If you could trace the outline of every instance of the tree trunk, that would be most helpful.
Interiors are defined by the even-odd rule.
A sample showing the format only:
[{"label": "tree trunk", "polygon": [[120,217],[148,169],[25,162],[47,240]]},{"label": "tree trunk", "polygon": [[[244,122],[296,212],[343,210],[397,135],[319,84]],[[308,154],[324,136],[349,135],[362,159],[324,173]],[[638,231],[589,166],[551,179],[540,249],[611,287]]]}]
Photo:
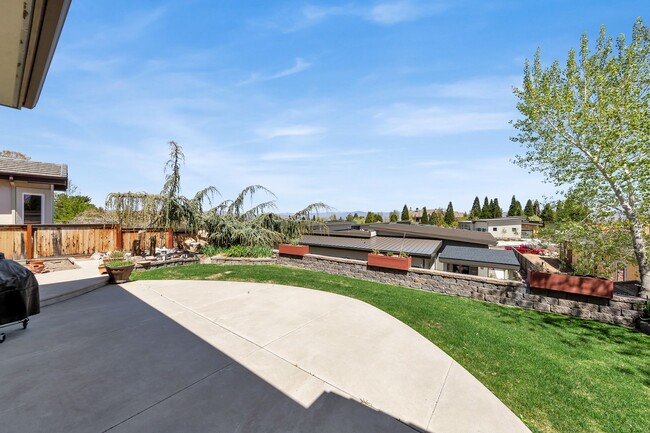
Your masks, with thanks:
[{"label": "tree trunk", "polygon": [[648,261],[648,252],[643,232],[643,228],[638,221],[633,221],[631,225],[631,230],[633,239],[634,251],[639,268],[641,283],[641,291],[639,296],[647,298],[650,298],[650,264]]}]

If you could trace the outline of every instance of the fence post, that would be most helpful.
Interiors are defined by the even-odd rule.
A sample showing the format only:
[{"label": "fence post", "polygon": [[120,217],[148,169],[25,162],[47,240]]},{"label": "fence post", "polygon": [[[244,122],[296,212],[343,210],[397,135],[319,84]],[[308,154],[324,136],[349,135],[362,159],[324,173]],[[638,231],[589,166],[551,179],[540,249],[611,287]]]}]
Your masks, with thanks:
[{"label": "fence post", "polygon": [[33,234],[33,226],[30,224],[27,225],[26,238],[26,259],[30,260],[34,258]]},{"label": "fence post", "polygon": [[115,249],[119,251],[123,250],[123,241],[122,228],[120,224],[118,224],[115,229],[115,234],[116,242]]},{"label": "fence post", "polygon": [[166,248],[171,249],[173,248],[173,230],[172,228],[168,228],[166,232]]}]

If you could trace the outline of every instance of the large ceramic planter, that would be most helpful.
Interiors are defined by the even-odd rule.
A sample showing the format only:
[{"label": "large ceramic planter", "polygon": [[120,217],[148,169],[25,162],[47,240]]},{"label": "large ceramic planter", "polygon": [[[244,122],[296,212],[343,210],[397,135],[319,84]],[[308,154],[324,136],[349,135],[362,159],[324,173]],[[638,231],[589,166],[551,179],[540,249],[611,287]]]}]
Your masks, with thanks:
[{"label": "large ceramic planter", "polygon": [[530,287],[564,292],[604,298],[611,299],[613,296],[613,281],[609,280],[590,277],[585,277],[562,274],[552,274],[533,271],[528,271],[528,282]]},{"label": "large ceramic planter", "polygon": [[309,245],[299,245],[283,244],[279,244],[279,252],[280,254],[296,256],[303,256],[309,253]]},{"label": "large ceramic planter", "polygon": [[406,270],[410,269],[412,263],[412,259],[410,256],[405,258],[397,256],[387,256],[376,254],[368,254],[368,266],[379,267],[406,271]]},{"label": "large ceramic planter", "polygon": [[110,267],[109,264],[105,265],[109,278],[108,283],[116,284],[128,282],[130,276],[135,266],[135,262],[133,264],[125,266],[114,267]]}]

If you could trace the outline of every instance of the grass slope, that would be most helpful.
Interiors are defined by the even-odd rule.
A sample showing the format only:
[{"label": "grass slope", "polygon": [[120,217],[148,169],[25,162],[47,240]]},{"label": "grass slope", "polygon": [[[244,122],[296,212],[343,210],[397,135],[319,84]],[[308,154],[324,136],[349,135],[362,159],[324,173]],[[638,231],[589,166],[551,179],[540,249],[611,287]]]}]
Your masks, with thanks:
[{"label": "grass slope", "polygon": [[246,266],[190,265],[135,273],[131,279],[189,279],[263,282],[304,287],[345,295],[371,304],[404,322],[445,351],[474,375],[508,406],[535,432],[599,433],[650,433],[650,340],[647,336],[625,328],[574,318],[509,307],[317,272],[277,266]]}]

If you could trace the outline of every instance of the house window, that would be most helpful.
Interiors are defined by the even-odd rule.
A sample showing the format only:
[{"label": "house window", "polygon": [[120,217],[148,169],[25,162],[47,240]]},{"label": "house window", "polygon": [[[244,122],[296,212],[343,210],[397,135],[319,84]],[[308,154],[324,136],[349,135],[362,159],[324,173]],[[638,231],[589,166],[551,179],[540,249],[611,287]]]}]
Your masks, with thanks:
[{"label": "house window", "polygon": [[497,231],[497,227],[493,227],[492,230],[492,231],[496,232]]},{"label": "house window", "polygon": [[39,194],[29,194],[25,193],[23,196],[23,224],[43,224],[44,196]]},{"label": "house window", "polygon": [[512,228],[512,232],[515,233],[517,233],[517,229],[516,228]]}]

